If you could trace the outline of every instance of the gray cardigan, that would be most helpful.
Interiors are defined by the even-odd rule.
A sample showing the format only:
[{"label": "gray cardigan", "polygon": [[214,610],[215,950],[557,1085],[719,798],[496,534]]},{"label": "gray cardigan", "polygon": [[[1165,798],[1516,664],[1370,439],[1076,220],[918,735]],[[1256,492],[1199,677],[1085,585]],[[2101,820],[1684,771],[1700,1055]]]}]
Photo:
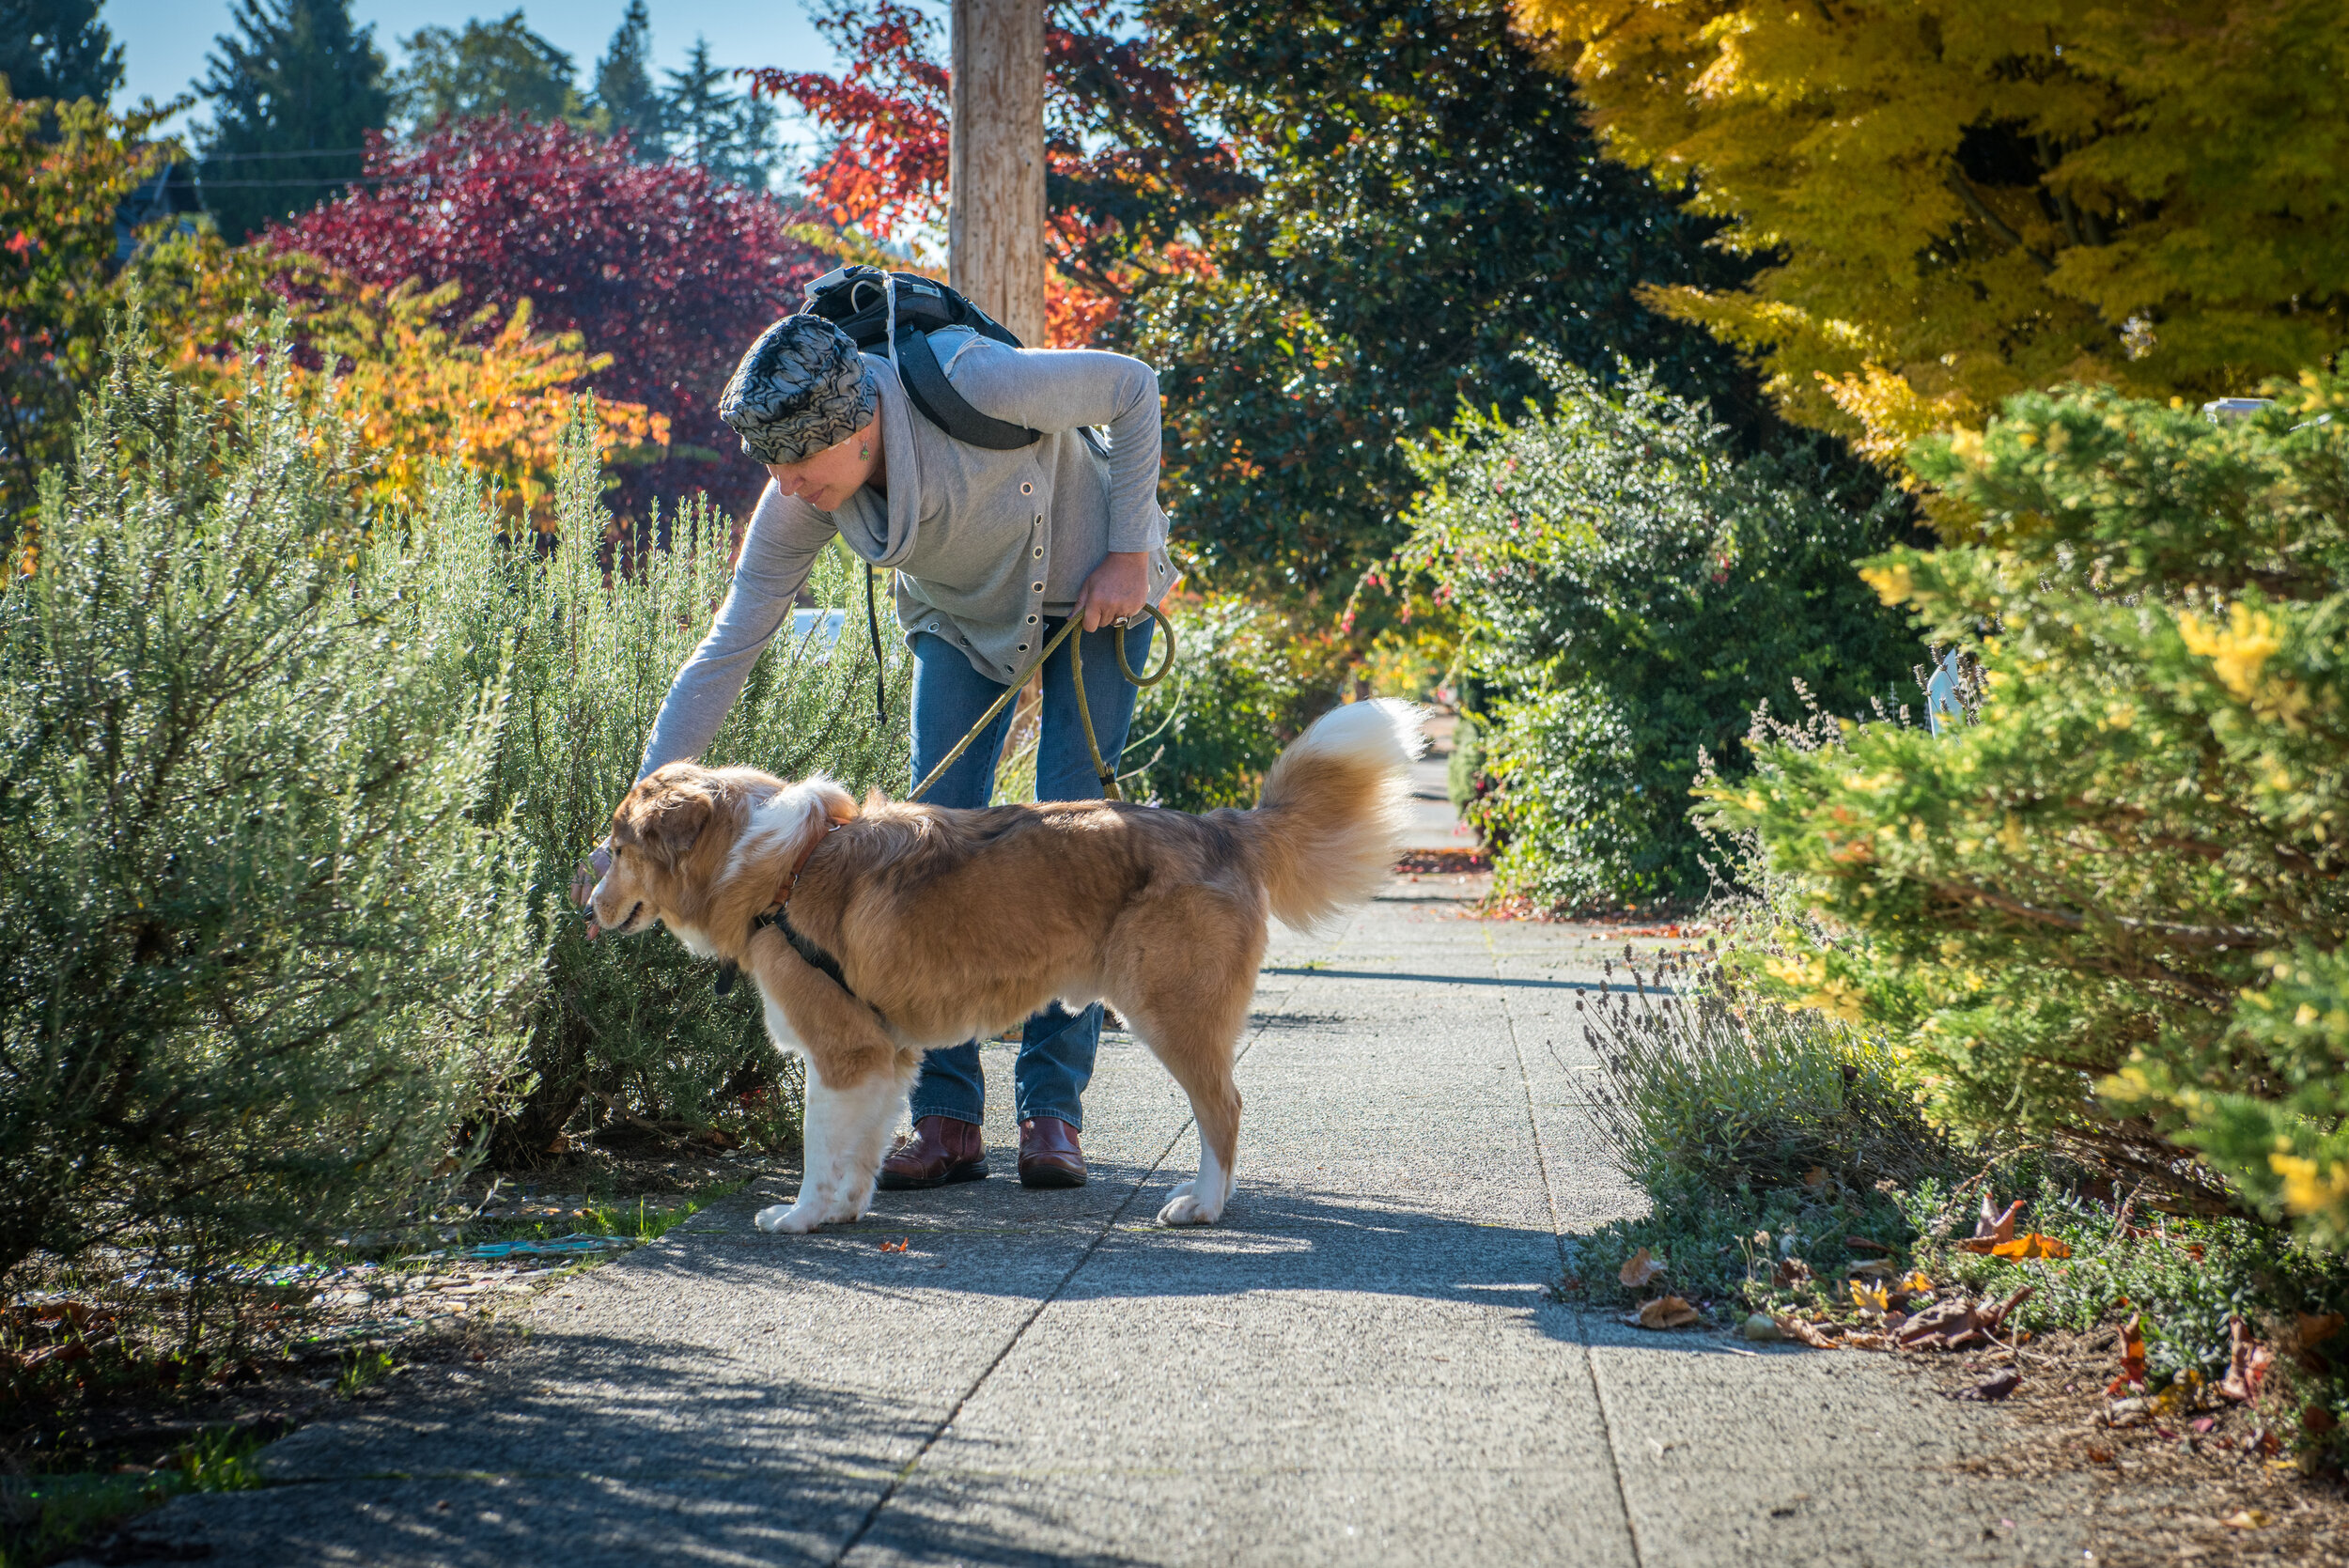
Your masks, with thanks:
[{"label": "gray cardigan", "polygon": [[[1012,349],[960,328],[931,334],[948,380],[981,412],[1044,432],[1031,446],[998,452],[957,442],[912,408],[892,366],[877,354],[888,495],[860,489],[835,512],[824,513],[770,483],[754,512],[726,598],[709,632],[673,681],[647,742],[640,776],[672,761],[697,758],[708,747],[758,657],[784,622],[819,551],[837,535],[859,558],[895,570],[895,607],[904,632],[932,631],[961,650],[979,673],[1007,685],[1040,644],[1043,619],[1070,612],[1084,582],[1108,551],[1147,551],[1150,603],[1160,600],[1174,576],[1166,550],[1166,519],[1157,501],[1160,414],[1156,373],[1139,360],[1103,351]],[[1109,427],[1107,458],[1081,430],[1090,425]]]}]

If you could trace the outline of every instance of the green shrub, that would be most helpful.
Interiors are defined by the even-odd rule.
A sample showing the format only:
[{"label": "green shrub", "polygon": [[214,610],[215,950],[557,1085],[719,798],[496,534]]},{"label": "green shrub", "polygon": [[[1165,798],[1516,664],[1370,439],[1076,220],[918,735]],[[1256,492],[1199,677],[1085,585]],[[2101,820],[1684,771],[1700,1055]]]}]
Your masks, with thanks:
[{"label": "green shrub", "polygon": [[1862,1189],[1887,1178],[1904,1186],[1948,1166],[1952,1151],[1922,1117],[1916,1094],[1898,1081],[1890,1053],[1881,1040],[1813,1011],[1791,1008],[1741,992],[1732,969],[1669,957],[1646,973],[1631,965],[1618,981],[1611,961],[1595,999],[1578,1000],[1586,1036],[1603,1069],[1593,1107],[1602,1140],[1620,1170],[1653,1195],[1816,1184],[1830,1179]]},{"label": "green shrub", "polygon": [[1743,457],[1704,411],[1632,374],[1614,391],[1547,354],[1534,355],[1553,397],[1514,424],[1472,411],[1412,457],[1427,490],[1412,512],[1413,536],[1393,562],[1400,577],[1424,576],[1464,625],[1469,670],[1493,693],[1478,715],[1488,788],[1470,815],[1497,852],[1496,887],[1550,905],[1703,894],[1708,884],[1688,815],[1688,785],[1707,755],[1733,777],[1745,769],[1742,737],[1757,701],[1788,698],[1799,681],[1840,712],[1892,695],[1916,655],[1913,641],[1852,577],[1850,560],[1899,536],[1899,500],[1810,445]]},{"label": "green shrub", "polygon": [[[1327,636],[1300,635],[1301,628],[1275,612],[1237,599],[1214,598],[1170,606],[1178,642],[1174,670],[1166,679],[1142,691],[1121,767],[1127,770],[1127,798],[1192,812],[1253,805],[1263,772],[1312,719],[1337,702],[1342,673]],[[1154,645],[1153,665],[1162,656]]]},{"label": "green shrub", "polygon": [[[580,921],[562,900],[576,863],[604,833],[612,812],[634,780],[652,722],[675,675],[703,636],[730,582],[730,524],[721,514],[691,505],[672,520],[670,550],[642,552],[623,570],[607,572],[594,547],[609,526],[584,410],[568,438],[556,503],[562,545],[551,557],[510,551],[462,474],[443,475],[423,527],[434,540],[433,613],[456,624],[477,655],[468,679],[503,666],[510,691],[483,809],[512,820],[513,852],[523,861],[543,944],[548,990],[530,1017],[526,1094],[497,1134],[501,1161],[531,1162],[570,1126],[652,1137],[707,1126],[744,1093],[772,1083],[777,1063],[752,986],[718,997],[713,968],[664,936],[587,942]],[[809,586],[818,605],[848,612],[835,644],[816,629],[781,635],[758,661],[705,759],[712,765],[748,764],[788,778],[824,770],[858,793],[872,785],[902,787],[907,766],[908,659],[890,636],[888,722],[875,721],[872,660],[863,626],[862,570],[836,543],[822,554]],[[786,1138],[793,1128],[770,1124],[745,1130]]]},{"label": "green shrub", "polygon": [[2252,420],[2235,426],[2094,390],[2015,397],[1986,432],[1926,443],[1913,460],[1933,486],[1943,548],[1883,553],[1866,573],[1889,602],[1909,604],[1933,636],[1977,653],[1987,674],[1976,722],[1941,739],[1909,727],[1861,725],[1835,747],[1771,747],[1757,775],[1708,788],[1715,823],[1750,833],[1826,924],[1794,939],[1771,972],[1786,995],[1891,1031],[1938,1115],[1965,1128],[2039,1136],[2202,1204],[2288,1217],[2312,1242],[2349,1242],[2349,970],[2340,948],[2349,909],[2342,845],[2349,819],[2349,597],[2341,592],[2349,538],[2349,381],[2313,376]]},{"label": "green shrub", "polygon": [[350,452],[304,422],[282,380],[262,370],[230,413],[173,387],[134,325],[86,412],[71,467],[44,474],[34,559],[0,589],[0,1271],[40,1250],[70,1257],[101,1243],[147,1247],[195,1275],[262,1238],[294,1245],[399,1212],[450,1171],[451,1133],[512,1070],[538,964],[502,813],[484,801],[500,730],[500,671],[429,610],[433,551],[369,533],[347,498]]}]

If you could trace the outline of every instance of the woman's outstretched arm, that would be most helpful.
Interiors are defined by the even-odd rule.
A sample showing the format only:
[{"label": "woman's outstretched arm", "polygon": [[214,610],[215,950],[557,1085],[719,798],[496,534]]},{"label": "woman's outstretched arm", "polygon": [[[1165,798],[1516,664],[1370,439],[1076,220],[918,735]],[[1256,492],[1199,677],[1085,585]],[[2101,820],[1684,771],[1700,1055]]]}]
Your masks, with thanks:
[{"label": "woman's outstretched arm", "polygon": [[836,532],[827,518],[802,502],[783,496],[770,480],[754,512],[729,589],[709,631],[676,676],[656,719],[640,768],[640,778],[671,761],[698,759],[713,740],[758,658],[786,616],[817,555]]}]

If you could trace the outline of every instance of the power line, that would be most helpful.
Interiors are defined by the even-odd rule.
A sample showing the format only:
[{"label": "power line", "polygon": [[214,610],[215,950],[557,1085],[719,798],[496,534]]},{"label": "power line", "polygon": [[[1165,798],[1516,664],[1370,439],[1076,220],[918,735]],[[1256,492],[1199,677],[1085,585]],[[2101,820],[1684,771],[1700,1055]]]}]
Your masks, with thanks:
[{"label": "power line", "polygon": [[241,161],[282,160],[306,158],[348,157],[364,156],[368,149],[365,147],[354,148],[241,152],[199,153],[192,160],[198,163],[220,163]]}]

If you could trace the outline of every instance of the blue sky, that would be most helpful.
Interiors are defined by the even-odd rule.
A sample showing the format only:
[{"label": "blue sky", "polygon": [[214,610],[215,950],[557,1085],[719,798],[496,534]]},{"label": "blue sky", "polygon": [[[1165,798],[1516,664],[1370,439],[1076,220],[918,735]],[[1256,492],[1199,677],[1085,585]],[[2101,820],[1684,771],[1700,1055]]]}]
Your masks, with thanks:
[{"label": "blue sky", "polygon": [[[802,70],[834,70],[837,61],[815,30],[801,0],[764,0],[748,5],[709,0],[648,0],[657,65],[664,70],[680,67],[697,34],[708,37],[715,62],[722,66],[779,66]],[[189,90],[191,82],[204,74],[214,37],[229,29],[228,0],[106,0],[100,16],[125,48],[126,82],[117,104],[129,104],[147,95],[163,101]],[[626,8],[627,0],[539,0],[521,5],[530,27],[575,57],[583,88]],[[376,40],[397,70],[404,54],[397,40],[428,23],[459,28],[469,17],[497,18],[517,8],[510,4],[466,4],[459,0],[353,0],[352,12],[360,25],[374,24]],[[165,127],[176,132],[205,114],[201,105]],[[805,137],[805,129],[786,120],[784,139],[791,143]]]}]

